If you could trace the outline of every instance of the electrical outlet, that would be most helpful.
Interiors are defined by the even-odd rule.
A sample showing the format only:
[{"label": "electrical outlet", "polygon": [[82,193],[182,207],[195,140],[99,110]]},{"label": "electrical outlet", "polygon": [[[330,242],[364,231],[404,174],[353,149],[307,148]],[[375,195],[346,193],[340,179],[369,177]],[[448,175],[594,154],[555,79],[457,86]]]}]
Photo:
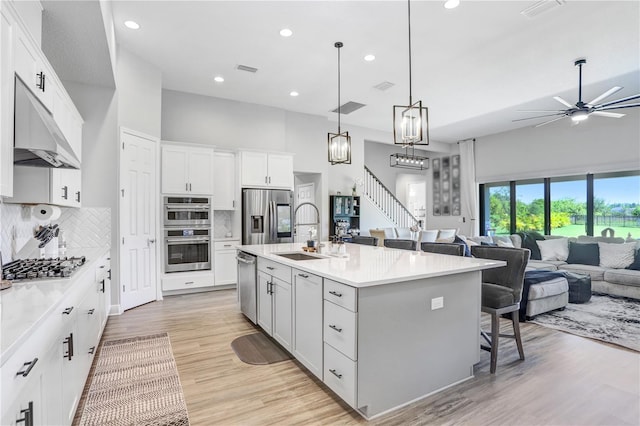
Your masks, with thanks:
[{"label": "electrical outlet", "polygon": [[444,306],[444,298],[442,297],[439,297],[431,299],[431,310],[442,309]]}]

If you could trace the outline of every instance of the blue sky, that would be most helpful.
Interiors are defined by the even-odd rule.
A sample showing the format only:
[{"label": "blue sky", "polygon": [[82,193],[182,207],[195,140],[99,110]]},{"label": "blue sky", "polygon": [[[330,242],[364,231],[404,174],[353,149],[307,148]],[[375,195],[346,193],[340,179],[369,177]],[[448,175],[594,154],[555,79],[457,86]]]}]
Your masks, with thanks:
[{"label": "blue sky", "polygon": [[[596,198],[602,198],[609,203],[615,203],[619,202],[626,203],[640,203],[640,176],[629,176],[616,178],[598,179],[594,179],[594,194]],[[572,198],[579,202],[586,202],[586,180],[580,181],[554,182],[552,179],[551,188],[551,199]],[[524,185],[517,185],[517,199],[527,203],[538,198],[543,198],[543,183],[538,184]]]}]

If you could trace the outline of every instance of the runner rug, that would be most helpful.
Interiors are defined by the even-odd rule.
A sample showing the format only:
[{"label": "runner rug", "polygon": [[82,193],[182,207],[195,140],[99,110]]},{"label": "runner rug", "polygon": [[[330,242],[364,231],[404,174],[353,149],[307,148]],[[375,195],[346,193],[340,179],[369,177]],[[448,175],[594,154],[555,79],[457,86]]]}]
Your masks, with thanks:
[{"label": "runner rug", "polygon": [[102,344],[79,425],[157,425],[188,426],[189,422],[186,406],[170,341],[167,333],[106,341]]},{"label": "runner rug", "polygon": [[615,297],[594,294],[589,302],[582,304],[568,304],[564,311],[553,311],[538,315],[530,321],[537,324],[569,333],[602,341],[625,347],[640,352],[640,301],[621,297]]}]

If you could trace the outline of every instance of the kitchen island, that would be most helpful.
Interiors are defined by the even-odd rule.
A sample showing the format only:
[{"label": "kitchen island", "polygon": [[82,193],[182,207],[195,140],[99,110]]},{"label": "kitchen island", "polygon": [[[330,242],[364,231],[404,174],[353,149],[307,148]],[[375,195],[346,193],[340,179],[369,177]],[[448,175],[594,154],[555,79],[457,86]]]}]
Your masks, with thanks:
[{"label": "kitchen island", "polygon": [[503,266],[504,262],[351,244],[347,244],[344,256],[333,256],[323,251],[305,256],[300,243],[284,244],[238,246],[238,250],[257,256],[257,323],[341,398],[367,419],[373,418],[473,377],[473,365],[479,362],[480,334],[481,270]]}]

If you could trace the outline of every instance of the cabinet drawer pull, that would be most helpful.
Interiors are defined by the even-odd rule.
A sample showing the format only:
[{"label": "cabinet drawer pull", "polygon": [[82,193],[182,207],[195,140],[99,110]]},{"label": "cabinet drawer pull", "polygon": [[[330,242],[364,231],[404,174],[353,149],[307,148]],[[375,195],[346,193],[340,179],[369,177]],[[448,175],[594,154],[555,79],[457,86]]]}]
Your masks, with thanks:
[{"label": "cabinet drawer pull", "polygon": [[340,328],[335,325],[330,324],[329,327],[336,331],[340,333],[342,332],[342,328]]},{"label": "cabinet drawer pull", "polygon": [[185,183],[185,191],[188,191],[189,189],[188,183]]},{"label": "cabinet drawer pull", "polygon": [[20,413],[24,415],[24,417],[16,420],[16,424],[24,422],[25,426],[33,426],[33,401],[30,401],[27,409],[20,410]]},{"label": "cabinet drawer pull", "polygon": [[60,189],[62,189],[62,198],[66,200],[68,200],[68,186],[64,186]]},{"label": "cabinet drawer pull", "polygon": [[108,278],[109,280],[113,279],[111,277],[111,269],[109,269],[108,272]]},{"label": "cabinet drawer pull", "polygon": [[[99,290],[103,293],[105,293],[105,280],[103,280],[105,279],[101,280],[101,290]],[[110,271],[109,272],[110,274]]]},{"label": "cabinet drawer pull", "polygon": [[267,266],[266,269],[271,270],[275,270],[275,268],[270,266]]},{"label": "cabinet drawer pull", "polygon": [[298,275],[303,278],[307,278],[310,276],[306,274],[299,273]]},{"label": "cabinet drawer pull", "polygon": [[74,308],[72,305],[71,307],[69,307],[63,310],[62,314],[70,315],[71,311],[72,312]]},{"label": "cabinet drawer pull", "polygon": [[[25,362],[23,365],[22,369],[17,372],[15,376],[19,376],[22,375],[23,377],[27,377],[30,372],[37,362],[38,358],[37,357],[32,360],[33,361]],[[24,368],[27,367],[26,369]]]},{"label": "cabinet drawer pull", "polygon": [[189,285],[194,284],[194,281],[189,281],[184,283],[185,285]]},{"label": "cabinet drawer pull", "polygon": [[342,378],[342,374],[338,373],[337,372],[335,369],[329,369],[330,372],[335,376],[340,379]]},{"label": "cabinet drawer pull", "polygon": [[80,191],[77,191],[76,194],[76,200],[79,204],[81,200],[80,195],[81,194]]},{"label": "cabinet drawer pull", "polygon": [[97,347],[93,346],[91,348],[90,346],[88,353],[90,354],[94,354],[96,348]]},{"label": "cabinet drawer pull", "polygon": [[225,244],[224,247],[232,247],[232,245],[230,244]]},{"label": "cabinet drawer pull", "polygon": [[63,358],[68,358],[66,359],[71,360],[74,354],[73,353],[74,346],[73,343],[73,333],[70,333],[68,338],[67,336],[63,342],[63,344],[68,344],[67,351],[63,356]]},{"label": "cabinet drawer pull", "polygon": [[95,311],[96,310],[92,308],[92,310],[91,308],[88,312],[88,315],[93,315]]},{"label": "cabinet drawer pull", "polygon": [[329,294],[333,295],[337,297],[342,297],[342,293],[341,293],[334,291],[329,291]]}]

